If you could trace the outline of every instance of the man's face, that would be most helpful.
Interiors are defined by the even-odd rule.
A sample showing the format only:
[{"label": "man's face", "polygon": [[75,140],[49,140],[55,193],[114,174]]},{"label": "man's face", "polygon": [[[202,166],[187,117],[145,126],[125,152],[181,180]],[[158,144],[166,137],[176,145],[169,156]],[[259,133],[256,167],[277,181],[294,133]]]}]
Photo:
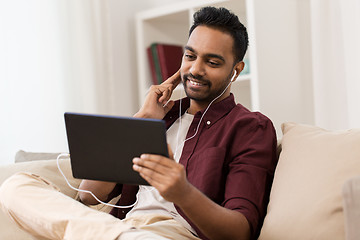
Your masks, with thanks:
[{"label": "man's face", "polygon": [[[188,40],[185,50],[180,71],[186,94],[191,99],[203,104],[209,104],[213,99],[221,94],[229,83],[231,78],[234,73],[234,60],[233,47],[234,41],[232,37],[228,34],[215,29],[204,26],[198,26],[193,31]],[[230,87],[226,91],[218,100],[219,101],[230,95]]]}]

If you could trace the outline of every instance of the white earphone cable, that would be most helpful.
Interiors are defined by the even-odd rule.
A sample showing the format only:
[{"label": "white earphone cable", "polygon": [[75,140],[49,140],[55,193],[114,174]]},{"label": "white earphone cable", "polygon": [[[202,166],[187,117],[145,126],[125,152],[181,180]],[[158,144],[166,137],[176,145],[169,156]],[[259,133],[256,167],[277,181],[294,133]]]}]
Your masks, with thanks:
[{"label": "white earphone cable", "polygon": [[70,154],[66,153],[62,153],[58,155],[57,160],[57,166],[60,172],[64,178],[69,187],[74,190],[80,192],[88,193],[92,195],[90,196],[93,196],[95,200],[102,204],[112,207],[119,208],[128,208],[133,207],[137,202],[138,200],[137,197],[135,203],[132,204],[127,206],[120,206],[112,204],[107,203],[102,201],[95,196],[91,191],[79,189],[74,187],[71,185],[63,172],[60,167],[59,160],[62,157],[70,157]]},{"label": "white earphone cable", "polygon": [[[197,135],[200,125],[206,113],[210,107],[213,103],[215,101],[223,95],[233,81],[236,74],[236,71],[231,80],[222,93],[212,100],[205,110],[201,117],[196,129],[195,134],[190,137],[186,139],[179,145],[177,145],[174,155],[175,155],[179,148],[180,147],[184,145],[186,141],[187,141],[193,138]],[[179,119],[180,117],[179,127],[178,129],[182,128],[181,127],[181,104],[182,100],[180,97]]]}]

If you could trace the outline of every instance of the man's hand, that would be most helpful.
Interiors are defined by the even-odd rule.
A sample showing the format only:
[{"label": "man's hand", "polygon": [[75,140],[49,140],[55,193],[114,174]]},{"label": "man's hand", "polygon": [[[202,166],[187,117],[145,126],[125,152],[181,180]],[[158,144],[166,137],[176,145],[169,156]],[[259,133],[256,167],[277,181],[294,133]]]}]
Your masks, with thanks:
[{"label": "man's hand", "polygon": [[[168,201],[175,203],[183,203],[186,199],[186,195],[193,186],[187,181],[186,174],[185,170],[183,165],[175,162],[173,159],[165,157],[160,155],[146,154],[142,154],[139,158],[133,158],[133,169],[139,173],[147,182],[157,189],[162,197]],[[172,156],[171,150],[169,148],[170,156]]]},{"label": "man's hand", "polygon": [[215,203],[201,192],[189,182],[186,177],[186,173],[183,165],[175,162],[172,158],[173,154],[168,146],[170,158],[165,157],[158,155],[148,154],[144,154],[137,158],[133,158],[133,169],[139,173],[150,184],[157,189],[162,197],[166,200],[173,203],[182,209],[183,213],[210,239],[250,239],[250,227],[244,215],[236,211],[225,208]]},{"label": "man's hand", "polygon": [[176,87],[181,81],[180,70],[175,73],[175,74],[159,85],[154,85],[150,87],[148,94],[143,105],[139,111],[133,117],[162,119],[173,106],[174,102],[169,100],[171,97],[173,91]]},{"label": "man's hand", "polygon": [[183,213],[210,239],[250,239],[250,228],[244,215],[236,211],[224,208],[211,200],[197,189],[187,180],[184,166],[171,159],[158,155],[144,154],[139,158],[133,158],[133,169],[138,172],[146,180],[159,191],[160,195],[166,200],[172,202],[182,209]]}]

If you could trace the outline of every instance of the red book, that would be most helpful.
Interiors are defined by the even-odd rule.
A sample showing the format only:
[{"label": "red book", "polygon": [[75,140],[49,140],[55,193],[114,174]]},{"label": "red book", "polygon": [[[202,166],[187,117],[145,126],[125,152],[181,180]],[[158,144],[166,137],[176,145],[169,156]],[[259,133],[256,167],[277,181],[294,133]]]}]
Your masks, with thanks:
[{"label": "red book", "polygon": [[157,78],[155,67],[154,59],[152,54],[152,50],[151,47],[148,47],[147,50],[148,59],[150,67],[151,72],[152,80],[153,85],[155,85],[159,84],[159,82]]},{"label": "red book", "polygon": [[161,71],[162,79],[165,80],[167,79],[179,70],[181,65],[183,53],[183,48],[181,45],[163,44],[157,44],[156,46],[157,48],[158,58]]}]

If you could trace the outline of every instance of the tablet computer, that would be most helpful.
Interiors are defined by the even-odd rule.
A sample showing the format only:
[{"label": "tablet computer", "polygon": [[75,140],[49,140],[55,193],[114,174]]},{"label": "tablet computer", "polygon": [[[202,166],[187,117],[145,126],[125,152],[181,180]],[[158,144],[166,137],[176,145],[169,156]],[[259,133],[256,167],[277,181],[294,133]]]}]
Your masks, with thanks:
[{"label": "tablet computer", "polygon": [[139,156],[144,153],[157,154],[168,157],[168,152],[166,138],[166,128],[163,120],[149,119],[143,119],[127,117],[71,113],[64,114],[72,172],[74,178],[96,180],[115,182],[123,184],[149,185],[138,173],[132,169],[133,164],[132,159]]}]

